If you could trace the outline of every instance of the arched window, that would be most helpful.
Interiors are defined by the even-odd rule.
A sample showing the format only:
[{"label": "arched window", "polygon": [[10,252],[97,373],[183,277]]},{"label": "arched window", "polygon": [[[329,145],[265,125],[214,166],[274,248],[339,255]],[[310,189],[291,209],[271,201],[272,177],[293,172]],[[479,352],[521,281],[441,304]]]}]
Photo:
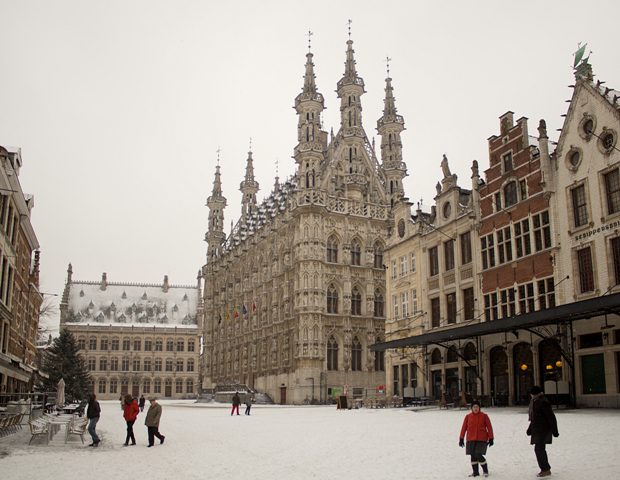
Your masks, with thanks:
[{"label": "arched window", "polygon": [[357,241],[353,241],[351,247],[351,265],[354,265],[359,266],[361,263],[361,248],[358,242]]},{"label": "arched window", "polygon": [[374,268],[383,268],[383,249],[382,245],[378,242],[377,242],[374,247]]},{"label": "arched window", "polygon": [[469,361],[473,360],[477,360],[477,354],[475,345],[471,342],[470,342],[465,346],[464,350],[463,355],[465,359]]},{"label": "arched window", "polygon": [[338,313],[338,292],[334,285],[329,285],[327,292],[327,313],[334,313],[332,314]]},{"label": "arched window", "polygon": [[[384,371],[385,369],[385,352],[383,351],[376,351],[375,353],[374,366],[374,370],[377,371]],[[377,336],[376,343],[380,343],[384,340],[378,337]]]},{"label": "arched window", "polygon": [[337,263],[338,259],[338,242],[335,236],[330,236],[327,241],[327,262],[333,263]]},{"label": "arched window", "polygon": [[334,371],[338,370],[338,351],[339,347],[337,342],[333,336],[330,336],[327,346],[327,370]]},{"label": "arched window", "polygon": [[374,316],[377,317],[383,317],[384,315],[384,298],[380,290],[376,290],[375,292],[374,303]]},{"label": "arched window", "polygon": [[442,356],[440,350],[437,348],[433,350],[431,357],[431,364],[438,364],[442,363]]},{"label": "arched window", "polygon": [[504,192],[504,208],[508,207],[517,203],[517,186],[516,181],[511,181],[506,184],[503,190]]},{"label": "arched window", "polygon": [[360,342],[358,338],[354,337],[352,342],[351,351],[351,371],[362,371],[362,347]]},{"label": "arched window", "polygon": [[354,287],[352,291],[351,298],[351,314],[354,315],[361,315],[361,305],[362,301],[361,294],[358,288]]}]

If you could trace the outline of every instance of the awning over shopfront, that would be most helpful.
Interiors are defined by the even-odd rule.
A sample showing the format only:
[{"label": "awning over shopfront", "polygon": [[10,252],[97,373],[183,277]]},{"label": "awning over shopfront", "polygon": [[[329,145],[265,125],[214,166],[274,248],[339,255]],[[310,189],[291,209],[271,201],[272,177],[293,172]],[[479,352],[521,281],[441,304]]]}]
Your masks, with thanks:
[{"label": "awning over shopfront", "polygon": [[607,314],[620,315],[620,293],[616,293],[582,301],[570,303],[547,309],[497,320],[463,324],[455,327],[400,339],[371,345],[370,349],[374,351],[383,351],[394,348],[422,346],[481,336],[551,325],[569,324],[575,321],[587,319]]},{"label": "awning over shopfront", "polygon": [[27,382],[30,381],[30,375],[26,372],[18,368],[4,362],[0,362],[0,373],[9,377],[15,378],[23,382]]}]

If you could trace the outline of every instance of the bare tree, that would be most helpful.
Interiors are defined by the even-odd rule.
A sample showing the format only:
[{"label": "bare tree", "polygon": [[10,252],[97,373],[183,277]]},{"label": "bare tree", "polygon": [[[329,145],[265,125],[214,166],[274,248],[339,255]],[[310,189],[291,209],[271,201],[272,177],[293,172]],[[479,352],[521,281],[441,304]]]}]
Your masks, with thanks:
[{"label": "bare tree", "polygon": [[45,320],[49,320],[57,314],[58,308],[55,297],[45,296],[40,306],[39,311],[39,316],[38,339],[39,342],[46,342],[51,334],[51,330],[49,326]]}]

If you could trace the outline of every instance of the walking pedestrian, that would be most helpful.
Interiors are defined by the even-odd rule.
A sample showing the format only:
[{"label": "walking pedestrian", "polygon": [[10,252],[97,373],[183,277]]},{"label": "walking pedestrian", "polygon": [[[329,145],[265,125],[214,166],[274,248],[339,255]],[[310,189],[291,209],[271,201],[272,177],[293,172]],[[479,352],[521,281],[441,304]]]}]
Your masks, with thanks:
[{"label": "walking pedestrian", "polygon": [[145,399],[143,395],[144,394],[142,394],[139,399],[139,402],[140,412],[143,412],[145,405]]},{"label": "walking pedestrian", "polygon": [[150,406],[147,412],[145,423],[147,427],[148,433],[148,447],[152,447],[154,444],[154,437],[156,437],[160,440],[160,444],[164,444],[165,436],[160,433],[158,429],[161,417],[162,409],[161,405],[158,404],[155,397],[149,397]]},{"label": "walking pedestrian", "polygon": [[460,448],[465,446],[465,435],[467,440],[466,445],[466,454],[471,456],[472,473],[468,477],[479,477],[479,468],[481,465],[485,478],[489,475],[487,462],[484,456],[487,450],[487,446],[493,446],[494,442],[494,436],[492,426],[489,418],[486,413],[481,412],[479,400],[473,400],[471,407],[471,411],[464,419],[460,434],[459,443]]},{"label": "walking pedestrian", "polygon": [[245,404],[246,406],[245,415],[250,415],[250,411],[254,400],[251,394],[251,393],[248,392],[245,397]]},{"label": "walking pedestrian", "polygon": [[238,392],[235,392],[235,393],[232,398],[232,404],[231,417],[234,413],[236,409],[236,411],[237,415],[239,415],[239,407],[241,402],[240,399]]},{"label": "walking pedestrian", "polygon": [[535,385],[530,389],[531,400],[529,406],[529,419],[530,423],[526,433],[531,437],[530,443],[534,445],[534,449],[536,457],[540,470],[536,477],[545,477],[551,475],[551,469],[546,450],[546,444],[552,444],[552,437],[558,437],[559,435],[556,417],[553,411],[550,403],[544,394],[540,386]]},{"label": "walking pedestrian", "polygon": [[87,410],[87,417],[89,420],[88,431],[92,438],[92,442],[89,446],[93,447],[97,447],[100,442],[100,439],[96,432],[96,426],[100,418],[100,413],[101,411],[99,403],[96,399],[96,395],[94,393],[89,395],[89,398]]},{"label": "walking pedestrian", "polygon": [[137,401],[133,399],[131,395],[127,394],[124,398],[124,411],[123,415],[127,425],[127,433],[125,442],[123,446],[128,446],[131,439],[131,446],[136,445],[136,442],[133,430],[133,426],[137,418],[139,411],[139,407]]}]

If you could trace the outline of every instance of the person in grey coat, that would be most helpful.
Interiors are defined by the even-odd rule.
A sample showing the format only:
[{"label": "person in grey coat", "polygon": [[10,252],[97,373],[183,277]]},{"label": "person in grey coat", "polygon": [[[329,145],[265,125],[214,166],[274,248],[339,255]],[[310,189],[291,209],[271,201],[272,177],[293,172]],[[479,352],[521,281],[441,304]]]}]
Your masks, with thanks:
[{"label": "person in grey coat", "polygon": [[529,417],[530,423],[526,433],[531,437],[530,443],[535,446],[534,448],[537,461],[541,471],[536,475],[539,477],[551,476],[551,469],[546,451],[546,444],[552,444],[552,437],[559,437],[557,421],[552,409],[551,404],[545,396],[540,386],[533,386],[530,391],[531,399],[529,407]]},{"label": "person in grey coat", "polygon": [[164,444],[165,436],[160,433],[158,429],[161,417],[162,409],[161,405],[158,404],[155,397],[149,397],[150,405],[146,415],[145,424],[148,430],[148,447],[152,447],[154,444],[154,437],[156,437],[160,440],[160,444]]},{"label": "person in grey coat", "polygon": [[245,397],[245,404],[246,406],[245,415],[250,415],[250,411],[254,400],[251,394],[249,393],[247,393]]}]

